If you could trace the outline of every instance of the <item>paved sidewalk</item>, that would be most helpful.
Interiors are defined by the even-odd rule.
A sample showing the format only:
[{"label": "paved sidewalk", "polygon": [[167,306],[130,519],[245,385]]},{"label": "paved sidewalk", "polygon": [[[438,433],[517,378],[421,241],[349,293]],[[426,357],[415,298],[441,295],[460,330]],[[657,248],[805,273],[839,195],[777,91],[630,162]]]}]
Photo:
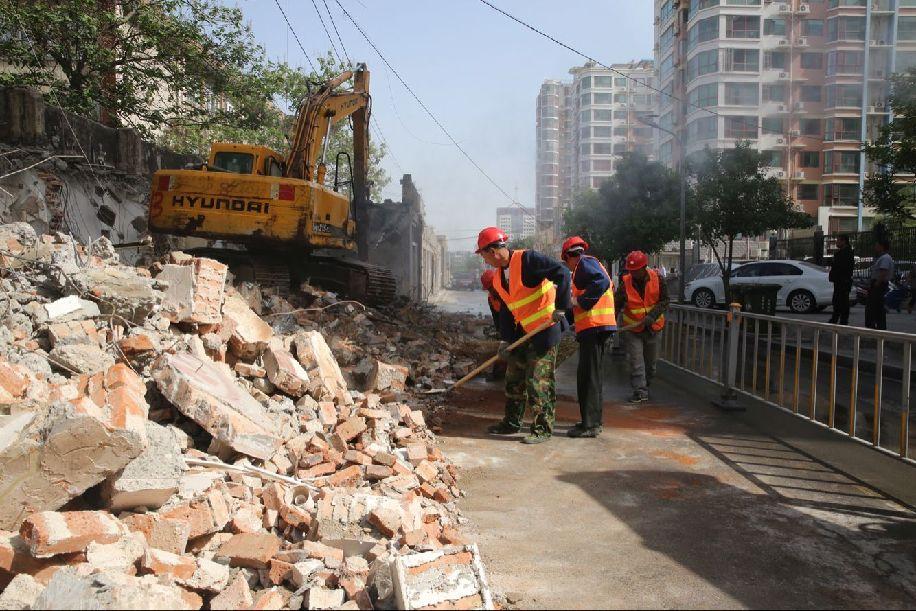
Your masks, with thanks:
[{"label": "paved sidewalk", "polygon": [[[606,383],[605,433],[598,439],[568,439],[562,433],[578,419],[578,408],[571,395],[559,403],[558,437],[537,447],[518,443],[520,437],[494,437],[483,430],[502,415],[500,387],[482,383],[456,395],[452,403],[461,407],[444,419],[443,450],[463,467],[462,485],[469,495],[459,503],[476,532],[495,589],[509,595],[511,605],[521,608],[820,607],[911,608],[916,606],[916,512],[871,485],[800,450],[797,433],[782,435],[769,424],[762,427],[714,410],[682,380],[675,386],[658,381],[650,404],[633,407],[618,402],[627,391],[622,359],[610,362]],[[574,357],[560,369],[561,392],[574,393]],[[902,475],[916,481],[916,469],[905,467]]]}]

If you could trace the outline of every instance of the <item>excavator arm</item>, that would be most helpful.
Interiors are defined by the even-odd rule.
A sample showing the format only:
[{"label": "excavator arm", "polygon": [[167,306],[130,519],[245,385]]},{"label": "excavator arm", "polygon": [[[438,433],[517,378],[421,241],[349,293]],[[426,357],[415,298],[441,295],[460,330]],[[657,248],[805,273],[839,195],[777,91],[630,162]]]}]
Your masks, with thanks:
[{"label": "excavator arm", "polygon": [[[311,95],[300,105],[294,126],[290,150],[286,162],[287,176],[322,183],[325,175],[325,158],[332,126],[358,112],[360,121],[367,123],[370,98],[368,91],[369,74],[363,63],[353,71],[347,71],[323,84],[315,94]],[[356,157],[368,155],[368,147],[366,142],[354,143],[354,153]],[[353,91],[335,92],[335,89],[352,78],[354,82]],[[365,172],[368,159],[358,159],[353,162],[356,169]],[[354,129],[354,137],[363,140],[367,137],[367,129]]]}]

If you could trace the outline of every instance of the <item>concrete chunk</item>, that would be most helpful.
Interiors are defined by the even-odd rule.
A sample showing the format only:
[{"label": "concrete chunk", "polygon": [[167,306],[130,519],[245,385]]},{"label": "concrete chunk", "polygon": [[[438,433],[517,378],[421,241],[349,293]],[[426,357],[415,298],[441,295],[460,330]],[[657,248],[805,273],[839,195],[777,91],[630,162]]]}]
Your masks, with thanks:
[{"label": "concrete chunk", "polygon": [[33,577],[27,574],[20,574],[15,576],[0,595],[0,610],[9,610],[28,609],[32,608],[41,593],[45,587]]},{"label": "concrete chunk", "polygon": [[409,373],[406,367],[385,363],[379,360],[375,360],[368,378],[368,389],[378,391],[388,390],[393,391],[404,391],[406,384],[406,380]]},{"label": "concrete chunk", "polygon": [[296,398],[303,396],[309,385],[309,376],[299,363],[295,360],[291,353],[281,348],[269,347],[263,357],[267,378],[282,391]]},{"label": "concrete chunk", "polygon": [[156,279],[169,282],[163,298],[161,314],[173,322],[218,323],[222,320],[222,309],[228,266],[208,258],[194,258],[186,264],[180,265],[166,264]]},{"label": "concrete chunk", "polygon": [[66,567],[56,572],[32,608],[38,610],[62,609],[66,610],[87,609],[112,610],[121,609],[192,609],[181,587],[161,584],[154,576],[137,577],[110,571],[105,571],[89,574],[81,574],[75,567]]},{"label": "concrete chunk", "polygon": [[69,371],[73,371],[80,374],[92,374],[106,370],[116,362],[112,356],[97,345],[87,344],[66,344],[54,347],[49,354],[51,363],[62,367]]},{"label": "concrete chunk", "polygon": [[[0,505],[0,527],[8,530],[17,529],[26,515],[38,511],[59,509],[68,501],[122,469],[145,449],[147,444],[145,427],[148,405],[139,390],[143,385],[139,377],[127,368],[116,366],[111,369],[108,381],[102,376],[94,377],[94,400],[84,395],[73,404],[58,403],[34,413],[25,413],[6,420],[0,428],[0,494],[4,500]],[[87,378],[83,383],[86,389],[92,380]]]},{"label": "concrete chunk", "polygon": [[319,331],[306,331],[298,334],[294,337],[293,343],[297,359],[311,376],[317,377],[324,388],[333,395],[347,391],[347,386],[338,363],[323,336]]},{"label": "concrete chunk", "polygon": [[133,460],[118,475],[107,478],[104,494],[109,501],[109,510],[118,511],[137,507],[158,508],[165,504],[173,494],[178,491],[178,484],[184,465],[176,438],[167,428],[149,421],[145,425],[149,445],[146,450]]},{"label": "concrete chunk", "polygon": [[223,324],[230,332],[229,343],[230,352],[245,360],[252,360],[262,352],[273,335],[272,328],[254,312],[239,294],[231,294],[226,296],[222,311],[223,317]]},{"label": "concrete chunk", "polygon": [[214,597],[210,604],[210,609],[215,611],[228,610],[234,611],[236,610],[247,609],[253,605],[253,599],[250,587],[243,574],[240,571],[232,580],[227,588]]},{"label": "concrete chunk", "polygon": [[20,535],[29,548],[33,557],[44,558],[59,554],[83,551],[93,542],[104,544],[114,543],[127,534],[127,528],[116,518],[103,511],[85,511],[63,512],[46,511],[36,513],[28,517],[20,528]]},{"label": "concrete chunk", "polygon": [[186,353],[162,355],[153,365],[153,377],[164,396],[176,406],[182,413],[196,422],[219,441],[240,453],[264,460],[272,457],[282,442],[277,435],[275,424],[262,405],[211,361]]}]

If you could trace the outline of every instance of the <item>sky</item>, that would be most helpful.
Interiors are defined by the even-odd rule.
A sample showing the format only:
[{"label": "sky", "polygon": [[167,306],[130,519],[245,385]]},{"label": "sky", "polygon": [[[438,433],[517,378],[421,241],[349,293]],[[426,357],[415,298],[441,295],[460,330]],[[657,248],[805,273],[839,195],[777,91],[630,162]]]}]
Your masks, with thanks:
[{"label": "sky", "polygon": [[[569,79],[569,68],[583,64],[586,60],[507,19],[477,0],[339,0],[391,64],[473,160],[513,199],[533,209],[535,193],[535,116],[537,92],[544,79]],[[427,223],[449,238],[450,250],[469,250],[481,228],[495,223],[495,209],[511,202],[469,162],[410,95],[344,15],[335,0],[315,0],[335,44],[339,44],[325,9],[327,3],[350,57],[357,62],[365,62],[370,70],[374,117],[390,150],[383,165],[392,179],[382,196],[400,201],[400,176],[410,173],[425,202]],[[606,64],[653,57],[653,4],[651,0],[490,0],[495,5]],[[308,69],[308,65],[274,0],[228,0],[243,10],[258,40],[270,56]],[[307,53],[313,58],[329,51],[330,44],[311,0],[279,0]]]}]

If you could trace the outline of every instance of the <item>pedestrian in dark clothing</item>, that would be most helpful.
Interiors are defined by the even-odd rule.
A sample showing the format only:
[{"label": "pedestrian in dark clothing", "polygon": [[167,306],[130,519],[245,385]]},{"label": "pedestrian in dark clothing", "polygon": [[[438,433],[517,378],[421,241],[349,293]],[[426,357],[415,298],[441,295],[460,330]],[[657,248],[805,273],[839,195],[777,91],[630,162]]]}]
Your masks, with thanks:
[{"label": "pedestrian in dark clothing", "polygon": [[889,288],[890,281],[894,276],[894,262],[889,253],[889,242],[885,239],[879,239],[875,244],[875,258],[870,270],[870,281],[865,312],[865,324],[866,328],[881,330],[886,330],[886,323],[885,296]]},{"label": "pedestrian in dark clothing", "polygon": [[837,238],[838,249],[834,255],[833,262],[829,274],[829,279],[833,284],[832,315],[828,323],[844,325],[848,325],[850,307],[849,296],[852,286],[852,279],[855,265],[854,252],[850,245],[848,236],[840,234]]},{"label": "pedestrian in dark clothing", "polygon": [[568,320],[575,325],[576,337],[579,344],[579,359],[577,371],[577,393],[580,409],[581,421],[568,432],[569,437],[596,438],[601,431],[603,410],[603,398],[602,385],[604,357],[611,337],[616,329],[616,316],[611,278],[604,266],[595,258],[584,253],[589,245],[581,238],[577,236],[564,241],[561,257],[572,274],[572,311],[567,313]]}]

